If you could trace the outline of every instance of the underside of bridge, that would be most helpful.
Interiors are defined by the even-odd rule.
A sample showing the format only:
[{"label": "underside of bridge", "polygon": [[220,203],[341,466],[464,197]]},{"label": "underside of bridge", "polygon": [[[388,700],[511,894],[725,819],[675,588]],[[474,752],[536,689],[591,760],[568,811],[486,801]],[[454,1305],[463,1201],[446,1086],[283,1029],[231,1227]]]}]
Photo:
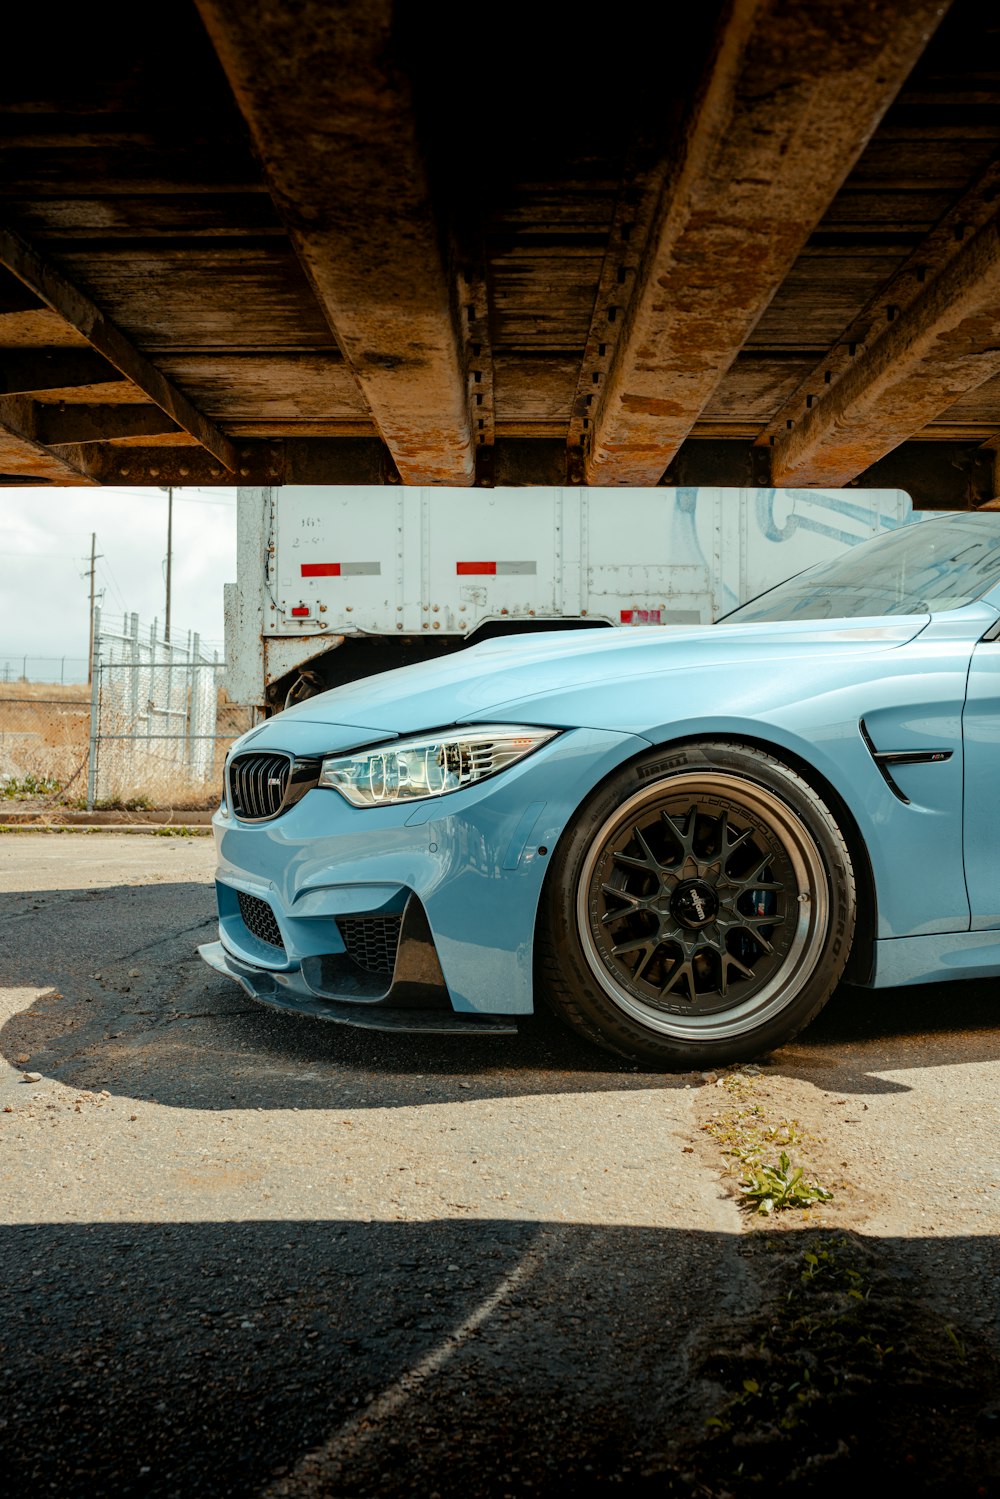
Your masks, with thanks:
[{"label": "underside of bridge", "polygon": [[739,0],[650,8],[430,5],[410,0],[150,0],[39,13],[22,6],[6,18],[0,116],[0,484],[301,483],[902,486],[921,504],[972,506],[995,497],[1000,410],[1000,13],[974,0]]}]

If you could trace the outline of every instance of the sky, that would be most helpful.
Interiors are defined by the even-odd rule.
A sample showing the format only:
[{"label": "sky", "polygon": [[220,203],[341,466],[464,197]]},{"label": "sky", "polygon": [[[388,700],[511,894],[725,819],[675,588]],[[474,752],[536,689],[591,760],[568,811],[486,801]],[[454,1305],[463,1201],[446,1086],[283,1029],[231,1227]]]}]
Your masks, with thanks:
[{"label": "sky", "polygon": [[[119,629],[125,612],[137,612],[142,630],[164,617],[168,495],[157,488],[0,488],[0,555],[4,563],[0,597],[0,681],[7,661],[16,662],[18,676],[25,655],[38,664],[26,672],[30,679],[44,680],[54,661],[57,681],[63,656],[83,665],[82,680],[86,680],[91,532],[97,535],[96,587],[103,612]],[[197,630],[206,646],[223,654],[223,584],[236,579],[236,488],[186,488],[174,490],[171,630],[173,637]],[[67,660],[65,680],[80,680],[79,669],[72,673]],[[50,658],[44,669],[39,658]]]}]

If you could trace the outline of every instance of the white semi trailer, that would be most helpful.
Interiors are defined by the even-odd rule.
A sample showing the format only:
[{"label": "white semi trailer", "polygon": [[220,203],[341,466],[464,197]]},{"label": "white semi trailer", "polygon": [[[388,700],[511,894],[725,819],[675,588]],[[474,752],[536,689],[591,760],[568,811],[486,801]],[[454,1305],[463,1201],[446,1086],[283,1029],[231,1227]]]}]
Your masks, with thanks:
[{"label": "white semi trailer", "polygon": [[232,699],[270,713],[315,692],[364,675],[460,648],[498,633],[559,628],[597,628],[706,623],[800,569],[913,518],[909,497],[899,491],[534,488],[490,489],[294,486],[238,489],[238,581],[225,588],[227,688]]}]

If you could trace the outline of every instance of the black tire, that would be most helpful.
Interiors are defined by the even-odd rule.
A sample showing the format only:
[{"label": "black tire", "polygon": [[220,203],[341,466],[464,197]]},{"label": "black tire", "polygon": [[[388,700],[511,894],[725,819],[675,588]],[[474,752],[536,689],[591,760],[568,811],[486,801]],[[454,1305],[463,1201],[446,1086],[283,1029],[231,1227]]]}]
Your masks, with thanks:
[{"label": "black tire", "polygon": [[774,757],[748,745],[706,742],[649,754],[619,770],[584,804],[558,844],[543,894],[538,945],[540,987],[550,1006],[579,1033],[603,1048],[663,1070],[697,1069],[747,1060],[787,1042],[815,1017],[834,989],[848,959],[855,926],[856,894],[851,857],[839,827],[823,801],[801,776]]}]

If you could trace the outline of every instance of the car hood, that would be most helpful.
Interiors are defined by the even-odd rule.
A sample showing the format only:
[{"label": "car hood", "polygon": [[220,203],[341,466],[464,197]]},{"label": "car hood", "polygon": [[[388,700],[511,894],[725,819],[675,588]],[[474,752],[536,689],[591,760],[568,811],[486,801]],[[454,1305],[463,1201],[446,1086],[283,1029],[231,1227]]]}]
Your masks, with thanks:
[{"label": "car hood", "polygon": [[708,669],[729,667],[741,674],[753,667],[766,679],[786,675],[777,668],[792,662],[805,669],[811,662],[891,651],[913,639],[927,625],[928,615],[847,621],[777,622],[706,626],[638,627],[516,635],[474,646],[437,660],[382,673],[323,693],[269,721],[275,741],[284,733],[291,736],[294,724],[309,737],[306,725],[350,727],[366,738],[404,734],[466,721],[485,721],[492,717],[511,721],[510,708],[524,709],[525,720],[583,727],[589,720],[576,708],[563,720],[543,712],[545,700],[571,690],[574,697],[605,685],[661,677],[666,673],[703,673]]}]

